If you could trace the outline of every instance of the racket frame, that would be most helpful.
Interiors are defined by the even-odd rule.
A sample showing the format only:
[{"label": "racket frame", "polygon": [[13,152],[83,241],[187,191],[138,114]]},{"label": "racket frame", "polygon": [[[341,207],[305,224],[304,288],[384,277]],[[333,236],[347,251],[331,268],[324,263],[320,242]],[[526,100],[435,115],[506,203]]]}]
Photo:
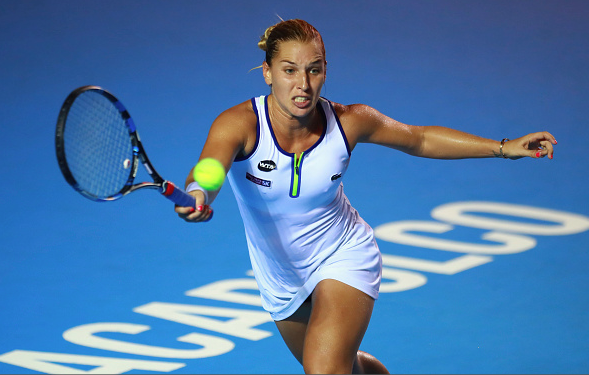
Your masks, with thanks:
[{"label": "racket frame", "polygon": [[[92,85],[86,85],[78,88],[70,93],[64,102],[59,113],[56,129],[55,140],[56,153],[59,166],[62,173],[67,182],[77,191],[91,200],[100,202],[117,200],[134,191],[141,189],[155,189],[176,203],[182,205],[189,203],[193,205],[194,198],[178,188],[171,182],[163,179],[155,169],[147,156],[134,123],[127,109],[113,94],[101,87]],[[125,184],[119,192],[108,197],[99,197],[82,189],[76,180],[67,164],[64,136],[68,114],[73,104],[78,97],[88,91],[95,91],[111,102],[117,109],[123,119],[129,135],[133,152],[129,175]],[[133,184],[135,178],[137,174],[139,161],[143,166],[154,182],[147,181]]]}]

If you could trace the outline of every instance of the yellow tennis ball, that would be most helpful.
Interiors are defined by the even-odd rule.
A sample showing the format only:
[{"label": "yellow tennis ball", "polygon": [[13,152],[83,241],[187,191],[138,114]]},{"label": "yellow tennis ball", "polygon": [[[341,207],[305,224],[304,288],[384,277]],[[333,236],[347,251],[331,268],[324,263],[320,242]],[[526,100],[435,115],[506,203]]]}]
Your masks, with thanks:
[{"label": "yellow tennis ball", "polygon": [[193,171],[194,180],[203,188],[210,191],[218,190],[224,182],[225,176],[226,174],[223,165],[217,160],[213,158],[205,158],[198,162]]}]

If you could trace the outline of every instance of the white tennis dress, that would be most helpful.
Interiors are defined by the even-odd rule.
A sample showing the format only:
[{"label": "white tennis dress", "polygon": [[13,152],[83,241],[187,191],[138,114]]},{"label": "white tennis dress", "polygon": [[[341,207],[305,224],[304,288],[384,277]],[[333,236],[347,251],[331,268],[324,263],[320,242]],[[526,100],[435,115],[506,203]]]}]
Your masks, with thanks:
[{"label": "white tennis dress", "polygon": [[282,320],[292,315],[309,296],[322,279],[335,279],[358,289],[376,299],[380,284],[382,259],[371,228],[350,204],[343,191],[342,179],[349,164],[350,150],[339,120],[330,102],[324,99],[320,100],[317,107],[324,117],[324,130],[319,141],[300,155],[285,152],[277,142],[269,119],[266,96],[251,99],[258,118],[257,143],[247,159],[236,159],[228,175],[243,220],[253,271],[260,290],[264,309],[269,312],[274,320]]}]

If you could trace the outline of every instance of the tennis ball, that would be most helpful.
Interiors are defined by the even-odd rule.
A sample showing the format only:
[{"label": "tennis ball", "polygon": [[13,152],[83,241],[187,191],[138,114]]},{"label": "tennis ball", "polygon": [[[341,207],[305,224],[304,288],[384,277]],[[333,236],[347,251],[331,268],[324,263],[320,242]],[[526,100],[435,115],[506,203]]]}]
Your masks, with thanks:
[{"label": "tennis ball", "polygon": [[213,158],[205,158],[198,162],[193,171],[193,175],[194,179],[203,189],[211,191],[218,190],[224,182],[225,176],[226,174],[223,165],[217,160]]}]

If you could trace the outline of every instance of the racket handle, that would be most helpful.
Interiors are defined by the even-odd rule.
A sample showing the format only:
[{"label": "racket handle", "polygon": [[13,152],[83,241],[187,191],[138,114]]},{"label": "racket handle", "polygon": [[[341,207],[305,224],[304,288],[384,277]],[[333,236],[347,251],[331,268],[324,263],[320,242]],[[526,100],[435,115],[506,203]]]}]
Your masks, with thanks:
[{"label": "racket handle", "polygon": [[184,207],[195,207],[196,203],[195,198],[187,193],[183,190],[179,188],[170,181],[164,181],[161,192],[164,196],[172,201],[179,206]]}]

